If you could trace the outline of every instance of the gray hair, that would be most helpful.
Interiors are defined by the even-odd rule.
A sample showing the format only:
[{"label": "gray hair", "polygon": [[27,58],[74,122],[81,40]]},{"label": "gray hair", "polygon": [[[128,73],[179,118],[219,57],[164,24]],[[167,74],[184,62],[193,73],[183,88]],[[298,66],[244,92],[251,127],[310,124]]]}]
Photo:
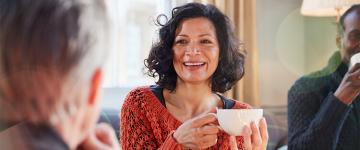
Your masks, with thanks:
[{"label": "gray hair", "polygon": [[109,27],[105,3],[104,0],[0,0],[0,111],[2,118],[13,121],[26,120],[35,123],[55,123],[59,120],[76,112],[78,106],[87,98],[79,97],[80,89],[88,84],[91,76],[95,69],[103,65],[107,52],[107,37]]}]

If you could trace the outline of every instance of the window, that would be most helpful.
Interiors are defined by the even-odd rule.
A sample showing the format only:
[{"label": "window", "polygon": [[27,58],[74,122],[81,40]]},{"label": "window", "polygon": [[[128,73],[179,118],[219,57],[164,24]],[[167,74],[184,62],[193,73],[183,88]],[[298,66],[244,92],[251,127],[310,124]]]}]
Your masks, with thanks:
[{"label": "window", "polygon": [[120,1],[116,0],[111,0],[110,14],[114,18],[112,24],[115,34],[111,37],[112,43],[109,57],[105,66],[105,76],[103,85],[104,95],[103,107],[114,107],[118,109],[128,92],[135,87],[154,84],[155,80],[149,77],[144,74],[144,60],[147,56],[153,42],[157,41],[157,32],[158,28],[155,24],[156,18],[159,14],[163,14],[170,16],[171,9],[175,6],[188,2],[183,0],[124,0]]}]

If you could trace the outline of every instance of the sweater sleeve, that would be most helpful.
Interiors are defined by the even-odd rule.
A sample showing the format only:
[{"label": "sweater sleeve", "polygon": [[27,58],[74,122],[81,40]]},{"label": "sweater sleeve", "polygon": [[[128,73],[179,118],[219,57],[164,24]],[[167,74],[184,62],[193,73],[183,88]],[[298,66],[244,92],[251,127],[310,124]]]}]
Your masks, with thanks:
[{"label": "sweater sleeve", "polygon": [[126,98],[121,111],[121,122],[120,126],[121,130],[120,137],[122,149],[130,150],[135,149],[160,149],[158,150],[167,149],[181,149],[180,145],[176,142],[172,135],[174,132],[170,132],[165,141],[159,146],[151,127],[150,122],[145,115],[147,110],[143,108],[144,104],[143,104],[141,99],[137,96],[139,95],[138,91],[132,91]]},{"label": "sweater sleeve", "polygon": [[296,88],[294,85],[290,90],[288,94],[288,114],[289,136],[289,142],[288,149],[306,149],[310,150],[325,149],[330,150],[335,149],[337,144],[341,129],[347,116],[348,116],[351,107],[343,103],[334,96],[331,92],[326,95],[324,95],[319,92],[309,91],[305,92],[304,88]]}]

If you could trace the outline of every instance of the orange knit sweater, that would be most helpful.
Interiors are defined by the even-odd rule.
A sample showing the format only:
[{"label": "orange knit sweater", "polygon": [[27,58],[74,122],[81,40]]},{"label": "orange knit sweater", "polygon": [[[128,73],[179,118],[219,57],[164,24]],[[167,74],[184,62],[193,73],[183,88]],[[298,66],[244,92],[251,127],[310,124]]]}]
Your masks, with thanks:
[{"label": "orange knit sweater", "polygon": [[[131,91],[127,96],[121,110],[121,126],[120,124],[121,131],[120,135],[122,148],[125,150],[132,149],[155,149],[178,150],[182,149],[181,145],[176,142],[172,135],[173,133],[182,123],[172,116],[152,92],[149,87],[141,87]],[[207,149],[217,149],[226,150],[230,148],[229,141],[229,135],[224,132],[220,132],[218,135],[218,140],[217,144]],[[245,109],[250,107],[249,105],[242,103],[236,101],[236,102],[233,108],[240,109]],[[240,137],[236,137],[238,144],[238,149],[244,149],[243,142],[243,136],[238,136]]]}]

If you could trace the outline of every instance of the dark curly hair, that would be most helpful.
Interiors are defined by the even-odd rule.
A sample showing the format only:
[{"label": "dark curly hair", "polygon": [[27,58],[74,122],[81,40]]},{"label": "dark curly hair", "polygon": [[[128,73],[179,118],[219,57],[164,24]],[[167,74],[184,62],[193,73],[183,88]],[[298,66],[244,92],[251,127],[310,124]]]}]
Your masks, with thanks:
[{"label": "dark curly hair", "polygon": [[[241,44],[234,34],[234,29],[229,18],[213,5],[205,5],[198,3],[189,3],[182,6],[177,7],[172,10],[172,17],[168,20],[165,15],[159,15],[157,18],[157,24],[161,26],[159,33],[159,41],[152,46],[148,57],[145,61],[145,67],[148,69],[147,74],[151,77],[158,77],[157,85],[174,92],[176,85],[177,75],[173,66],[173,51],[172,49],[175,37],[176,30],[178,26],[183,20],[191,18],[204,17],[211,21],[215,28],[220,50],[218,66],[212,76],[211,83],[211,88],[213,92],[218,92],[223,93],[230,89],[237,81],[241,79],[244,74],[244,63],[245,55],[239,52]],[[165,24],[161,24],[161,19],[165,17],[167,21]]]}]

